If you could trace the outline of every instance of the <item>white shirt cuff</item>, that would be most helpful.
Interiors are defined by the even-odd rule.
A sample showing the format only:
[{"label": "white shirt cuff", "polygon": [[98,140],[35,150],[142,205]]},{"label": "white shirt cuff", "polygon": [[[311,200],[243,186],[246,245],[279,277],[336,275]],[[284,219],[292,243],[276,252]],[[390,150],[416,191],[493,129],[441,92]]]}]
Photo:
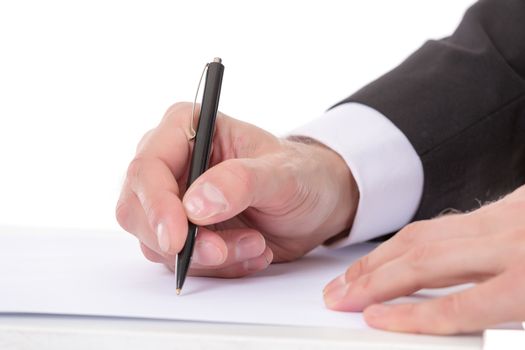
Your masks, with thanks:
[{"label": "white shirt cuff", "polygon": [[423,190],[424,175],[421,160],[406,136],[386,117],[372,108],[358,103],[345,103],[328,111],[322,116],[303,126],[291,131],[288,135],[301,135],[315,139],[337,152],[347,163],[356,181],[360,195],[358,206],[352,227],[347,238],[339,240],[330,246],[337,247],[366,241],[398,230],[411,221],[417,211]]}]

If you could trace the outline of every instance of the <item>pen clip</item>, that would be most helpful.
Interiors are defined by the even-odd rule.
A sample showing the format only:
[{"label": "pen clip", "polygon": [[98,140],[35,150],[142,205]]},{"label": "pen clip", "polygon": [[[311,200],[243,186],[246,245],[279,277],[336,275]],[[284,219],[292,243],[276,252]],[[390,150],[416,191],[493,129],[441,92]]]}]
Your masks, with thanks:
[{"label": "pen clip", "polygon": [[190,120],[190,132],[188,136],[188,140],[190,141],[194,139],[196,135],[196,131],[194,127],[195,108],[203,77],[210,63],[206,63],[201,74],[198,84],[197,89],[194,100],[193,102],[191,115]]}]

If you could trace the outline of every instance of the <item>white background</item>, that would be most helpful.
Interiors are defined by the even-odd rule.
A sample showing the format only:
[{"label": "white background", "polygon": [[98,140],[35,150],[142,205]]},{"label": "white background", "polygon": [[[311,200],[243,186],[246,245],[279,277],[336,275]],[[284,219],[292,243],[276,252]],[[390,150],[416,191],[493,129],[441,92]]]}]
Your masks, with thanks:
[{"label": "white background", "polygon": [[223,112],[281,134],[320,115],[326,108],[397,65],[428,38],[439,38],[451,34],[472,0],[420,0],[226,1],[1,1],[0,6],[0,225],[64,227],[115,229],[114,209],[125,170],[143,133],[157,124],[167,107],[175,101],[192,100],[203,64],[216,56],[221,56],[226,67],[220,105]]}]

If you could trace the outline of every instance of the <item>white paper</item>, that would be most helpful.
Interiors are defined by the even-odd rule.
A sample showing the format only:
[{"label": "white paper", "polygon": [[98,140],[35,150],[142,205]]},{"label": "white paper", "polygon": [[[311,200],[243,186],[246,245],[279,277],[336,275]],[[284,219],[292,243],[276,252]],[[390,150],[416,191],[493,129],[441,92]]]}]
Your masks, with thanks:
[{"label": "white paper", "polygon": [[[91,232],[74,230],[10,229],[0,227],[0,314],[48,314],[98,316],[260,324],[333,327],[360,329],[367,328],[361,313],[334,312],[325,308],[322,298],[322,290],[327,283],[345,270],[351,263],[374,248],[374,244],[363,244],[337,249],[319,248],[301,259],[292,263],[274,264],[267,269],[253,276],[237,279],[223,279],[199,277],[187,277],[181,297],[175,294],[175,275],[163,266],[147,261],[141,254],[137,240],[126,232]],[[466,286],[422,291],[416,296],[399,298],[392,302],[417,302],[456,291]]]},{"label": "white paper", "polygon": [[239,279],[224,279],[188,277],[181,296],[175,295],[175,276],[161,265],[149,262],[142,256],[136,239],[129,234],[116,232],[100,233],[56,231],[0,230],[0,313],[27,313],[104,316],[262,324],[358,328],[366,328],[360,313],[345,313],[326,310],[322,298],[322,290],[326,283],[339,274],[354,260],[374,247],[370,244],[335,250],[322,248],[293,263],[275,264],[264,271],[253,276]]},{"label": "white paper", "polygon": [[483,350],[498,350],[502,349],[509,350],[521,350],[525,349],[525,331],[521,330],[512,330],[494,329],[484,331],[483,340]]}]

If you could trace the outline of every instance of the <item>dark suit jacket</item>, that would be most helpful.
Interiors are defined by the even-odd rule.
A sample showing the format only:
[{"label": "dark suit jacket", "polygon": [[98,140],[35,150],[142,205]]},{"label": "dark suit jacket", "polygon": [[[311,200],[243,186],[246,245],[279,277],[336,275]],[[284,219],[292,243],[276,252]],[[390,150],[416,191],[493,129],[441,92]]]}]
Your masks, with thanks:
[{"label": "dark suit jacket", "polygon": [[423,196],[414,220],[430,218],[449,208],[465,211],[479,207],[480,203],[495,200],[508,193],[525,182],[525,0],[481,0],[472,6],[466,13],[461,23],[452,36],[437,41],[433,40],[427,42],[398,67],[340,103],[359,102],[374,108],[391,120],[409,139],[422,161],[425,179]]}]

